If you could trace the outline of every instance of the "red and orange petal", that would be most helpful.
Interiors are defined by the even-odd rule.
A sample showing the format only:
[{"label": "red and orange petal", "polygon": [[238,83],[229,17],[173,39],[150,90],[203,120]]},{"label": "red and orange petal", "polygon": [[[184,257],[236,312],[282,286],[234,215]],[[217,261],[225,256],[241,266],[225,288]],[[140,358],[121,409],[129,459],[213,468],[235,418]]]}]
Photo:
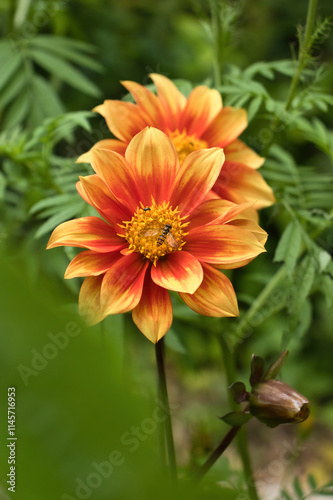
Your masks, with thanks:
[{"label": "red and orange petal", "polygon": [[224,107],[217,115],[203,133],[200,138],[206,141],[209,146],[213,146],[224,147],[236,139],[244,131],[247,126],[247,112],[241,108]]},{"label": "red and orange petal", "polygon": [[153,197],[156,203],[161,203],[166,200],[170,200],[170,189],[179,169],[179,161],[177,153],[174,146],[164,133],[157,129],[147,127],[134,137],[127,149],[125,155],[126,160],[131,166],[137,187],[139,196],[136,201],[140,201],[145,205],[150,205]]},{"label": "red and orange petal", "polygon": [[91,216],[65,222],[59,225],[53,232],[48,242],[47,249],[53,248],[59,246],[71,246],[85,248],[103,253],[120,250],[126,246],[123,239],[118,236],[112,227],[98,217]]},{"label": "red and orange petal", "polygon": [[259,209],[270,206],[276,201],[272,190],[265,181],[260,173],[252,168],[237,162],[226,159],[221,173],[214,186],[214,191],[220,198],[230,200],[236,203],[241,203],[245,201],[254,202],[254,208]]},{"label": "red and orange petal", "polygon": [[253,259],[261,253],[265,252],[264,246],[258,241],[255,235],[248,231],[240,231],[237,227],[230,225],[210,225],[195,228],[189,231],[187,238],[186,250],[194,256],[201,262],[209,263],[220,269],[229,268],[227,269],[241,267]]},{"label": "red and orange petal", "polygon": [[133,253],[119,258],[105,274],[101,285],[100,300],[101,308],[106,315],[118,314],[130,311],[137,306],[141,298],[145,274],[150,263],[147,259],[142,259],[141,255],[137,253]]},{"label": "red and orange petal", "polygon": [[205,86],[198,86],[192,90],[189,96],[185,107],[182,113],[180,121],[179,130],[186,130],[188,136],[195,134],[199,138],[209,124],[216,116],[222,108],[222,101],[220,93],[215,89],[210,89]]},{"label": "red and orange petal", "polygon": [[79,156],[75,163],[87,162],[85,163],[92,163],[92,153],[93,149],[105,149],[113,151],[118,153],[124,156],[128,144],[124,142],[120,141],[116,139],[106,139],[99,141],[87,152]]},{"label": "red and orange petal", "polygon": [[159,74],[149,74],[150,77],[156,86],[157,94],[163,108],[167,129],[172,130],[179,129],[180,116],[186,105],[186,98],[177,88],[169,78]]},{"label": "red and orange petal", "polygon": [[100,300],[100,294],[101,284],[103,279],[103,275],[99,276],[88,276],[84,281],[81,287],[79,297],[79,310],[80,314],[86,321],[89,326],[91,326],[100,322],[108,315],[104,313],[101,307]]},{"label": "red and orange petal", "polygon": [[65,275],[65,279],[70,279],[75,277],[96,276],[106,273],[121,257],[121,254],[117,252],[100,253],[89,250],[81,252],[71,261],[66,270]]},{"label": "red and orange petal", "polygon": [[183,216],[192,212],[206,197],[213,186],[220,173],[224,160],[224,154],[221,148],[212,148],[192,152],[186,158],[178,170],[174,179],[172,192],[170,198],[173,205],[179,207]]},{"label": "red and orange petal", "polygon": [[147,272],[144,284],[141,299],[138,305],[133,309],[132,314],[133,321],[139,329],[151,342],[155,343],[163,337],[167,332],[170,329],[173,319],[172,305],[169,293],[166,289],[155,284]]},{"label": "red and orange petal", "polygon": [[225,146],[224,150],[227,160],[237,162],[250,167],[256,169],[262,166],[266,158],[261,157],[239,139],[237,139]]},{"label": "red and orange petal", "polygon": [[151,271],[151,278],[155,284],[172,291],[189,293],[193,293],[201,284],[203,277],[202,265],[193,255],[183,250],[180,252],[175,252],[168,254],[167,258],[157,261],[156,266],[152,266]]},{"label": "red and orange petal", "polygon": [[215,317],[231,317],[239,315],[236,295],[232,285],[228,278],[221,272],[209,265],[202,263],[204,274],[202,283],[198,289],[192,294],[180,293],[181,297],[188,306],[196,312],[203,315]]}]

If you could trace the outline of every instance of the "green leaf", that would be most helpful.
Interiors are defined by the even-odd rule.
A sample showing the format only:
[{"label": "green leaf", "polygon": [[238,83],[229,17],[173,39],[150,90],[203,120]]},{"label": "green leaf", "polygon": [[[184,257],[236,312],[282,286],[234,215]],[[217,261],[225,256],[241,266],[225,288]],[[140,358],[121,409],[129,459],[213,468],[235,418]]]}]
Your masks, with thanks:
[{"label": "green leaf", "polygon": [[252,417],[253,416],[249,413],[241,412],[230,412],[224,416],[219,418],[228,424],[232,426],[241,426],[247,423]]},{"label": "green leaf", "polygon": [[299,499],[301,499],[303,496],[303,491],[298,477],[295,477],[294,481],[293,482],[293,487],[296,494]]},{"label": "green leaf", "polygon": [[35,214],[47,208],[54,207],[55,212],[58,212],[58,206],[65,206],[69,204],[77,201],[77,195],[73,194],[63,194],[43,199],[33,205],[29,212],[31,214]]},{"label": "green leaf", "polygon": [[264,373],[264,360],[260,357],[253,354],[252,357],[251,362],[251,366],[250,385],[252,386],[261,380]]},{"label": "green leaf", "polygon": [[289,351],[288,350],[284,350],[275,362],[272,363],[266,372],[263,379],[268,380],[275,379],[282,367],[289,353]]},{"label": "green leaf", "polygon": [[64,113],[64,108],[61,102],[56,93],[53,89],[49,82],[43,78],[35,74],[32,81],[33,85],[33,91],[36,95],[35,103],[42,109],[43,117],[57,116]]},{"label": "green leaf", "polygon": [[239,404],[243,402],[248,400],[249,394],[246,390],[244,383],[240,382],[236,382],[232,384],[231,384],[229,388],[233,394],[234,400],[235,402]]},{"label": "green leaf", "polygon": [[289,274],[292,273],[295,267],[300,250],[302,241],[301,228],[300,223],[296,220],[292,220],[285,229],[283,233],[276,249],[273,261],[276,262],[285,262]]},{"label": "green leaf", "polygon": [[4,120],[4,128],[11,128],[23,122],[27,115],[30,109],[31,105],[31,94],[26,87],[19,96],[13,103],[9,108]]},{"label": "green leaf", "polygon": [[56,226],[65,221],[75,217],[82,209],[82,201],[65,208],[57,213],[42,224],[36,232],[35,234],[35,238],[38,238],[52,231]]},{"label": "green leaf", "polygon": [[24,86],[26,80],[26,76],[23,67],[18,71],[17,71],[10,81],[7,84],[6,88],[2,90],[0,98],[0,109],[2,109],[10,103],[20,92]]},{"label": "green leaf", "polygon": [[99,72],[103,71],[103,66],[94,59],[93,58],[81,53],[82,49],[75,46],[70,42],[73,40],[64,38],[51,35],[39,35],[30,41],[32,47],[41,48],[60,56],[61,59],[66,59],[84,67],[91,69],[95,71]]},{"label": "green leaf", "polygon": [[263,99],[262,96],[258,96],[253,99],[248,107],[247,114],[248,112],[248,122],[250,122],[254,117],[257,113],[261,105]]},{"label": "green leaf", "polygon": [[317,485],[315,478],[312,474],[309,474],[307,477],[307,481],[309,485],[312,490],[316,489]]},{"label": "green leaf", "polygon": [[11,78],[18,68],[22,63],[22,58],[20,53],[18,52],[14,52],[13,51],[12,56],[6,64],[1,66],[0,79],[0,90],[2,89]]},{"label": "green leaf", "polygon": [[100,96],[100,91],[98,87],[85,76],[85,75],[68,63],[50,53],[43,50],[31,49],[30,54],[34,61],[43,68],[49,72],[57,76],[61,80],[67,83],[73,87],[89,95],[96,97]]},{"label": "green leaf", "polygon": [[187,354],[187,351],[184,345],[183,345],[175,331],[171,328],[165,337],[165,345],[176,352],[183,354]]}]

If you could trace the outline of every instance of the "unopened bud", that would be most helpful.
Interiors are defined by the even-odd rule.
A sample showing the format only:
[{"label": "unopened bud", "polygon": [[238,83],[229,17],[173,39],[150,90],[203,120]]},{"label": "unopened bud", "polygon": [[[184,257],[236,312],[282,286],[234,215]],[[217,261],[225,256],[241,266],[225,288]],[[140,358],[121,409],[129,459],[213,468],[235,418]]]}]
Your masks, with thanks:
[{"label": "unopened bud", "polygon": [[280,424],[287,423],[299,423],[305,420],[309,415],[310,411],[309,407],[310,403],[305,397],[283,382],[276,380],[264,380],[255,384],[252,389],[249,399],[250,408],[250,413],[258,419],[270,427],[275,427]]}]

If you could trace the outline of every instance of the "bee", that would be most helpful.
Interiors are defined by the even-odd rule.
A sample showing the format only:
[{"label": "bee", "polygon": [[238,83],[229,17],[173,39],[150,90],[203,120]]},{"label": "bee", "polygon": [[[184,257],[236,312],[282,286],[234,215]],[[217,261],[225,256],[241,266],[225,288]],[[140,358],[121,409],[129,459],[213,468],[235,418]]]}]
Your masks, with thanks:
[{"label": "bee", "polygon": [[146,213],[146,211],[150,211],[151,210],[150,207],[146,207],[142,209],[145,211]]},{"label": "bee", "polygon": [[[166,241],[168,245],[172,247],[174,249],[178,249],[179,245],[177,241],[174,237],[170,231],[171,231],[172,227],[170,224],[165,224],[159,237],[158,238],[157,242],[157,246],[160,246]],[[152,228],[143,232],[144,237],[145,236],[154,236],[158,234],[162,230],[159,228]]]}]

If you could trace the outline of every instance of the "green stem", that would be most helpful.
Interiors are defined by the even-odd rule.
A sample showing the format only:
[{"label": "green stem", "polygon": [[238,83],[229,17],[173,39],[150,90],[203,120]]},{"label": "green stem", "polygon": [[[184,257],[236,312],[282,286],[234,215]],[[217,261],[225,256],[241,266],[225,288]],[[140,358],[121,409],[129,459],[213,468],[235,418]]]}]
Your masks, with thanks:
[{"label": "green stem", "polygon": [[211,22],[213,37],[214,37],[213,44],[213,62],[214,84],[215,87],[219,87],[221,84],[221,45],[220,41],[221,35],[221,26],[219,14],[219,8],[217,0],[210,0],[209,2],[211,14]]},{"label": "green stem", "polygon": [[244,315],[237,328],[237,332],[241,332],[240,333],[250,325],[253,318],[260,310],[274,289],[285,279],[286,275],[286,266],[282,265],[265,287],[254,302],[248,310]]},{"label": "green stem", "polygon": [[311,48],[311,39],[314,22],[317,3],[318,0],[309,0],[306,23],[304,37],[300,45],[297,69],[293,76],[285,106],[285,111],[289,110],[292,104],[299,82],[302,73],[306,65],[309,52]]},{"label": "green stem", "polygon": [[164,422],[164,434],[163,439],[160,440],[163,447],[162,452],[165,457],[165,440],[166,442],[166,447],[171,477],[176,478],[177,473],[176,468],[176,464],[174,444],[172,426],[169,403],[164,362],[164,340],[162,337],[155,345],[155,352],[158,375],[158,388],[159,396],[164,406],[167,416],[166,420]]},{"label": "green stem", "polygon": [[237,426],[233,426],[230,430],[227,435],[226,435],[218,446],[213,451],[206,461],[199,469],[195,477],[194,476],[194,481],[199,481],[208,471],[218,459],[229,445],[237,433],[241,429]]},{"label": "green stem", "polygon": [[[251,500],[259,500],[254,480],[248,448],[247,437],[244,425],[237,437],[237,444],[239,453],[242,461],[244,477],[247,485],[249,495]],[[236,381],[236,372],[235,359],[233,355],[230,351],[229,347],[223,335],[219,337],[219,338],[222,349],[228,385],[229,386]],[[231,391],[229,391],[229,397],[232,410],[239,410],[233,398]]]},{"label": "green stem", "polygon": [[[311,40],[315,16],[316,8],[318,0],[309,0],[305,30],[303,39],[300,36],[300,45],[298,55],[298,63],[290,85],[284,108],[286,112],[291,108],[302,73],[307,64],[308,59],[311,48]],[[267,156],[270,148],[274,142],[279,125],[281,121],[281,117],[276,117],[271,126],[272,134],[272,139],[268,143],[262,152],[262,156]]]}]

